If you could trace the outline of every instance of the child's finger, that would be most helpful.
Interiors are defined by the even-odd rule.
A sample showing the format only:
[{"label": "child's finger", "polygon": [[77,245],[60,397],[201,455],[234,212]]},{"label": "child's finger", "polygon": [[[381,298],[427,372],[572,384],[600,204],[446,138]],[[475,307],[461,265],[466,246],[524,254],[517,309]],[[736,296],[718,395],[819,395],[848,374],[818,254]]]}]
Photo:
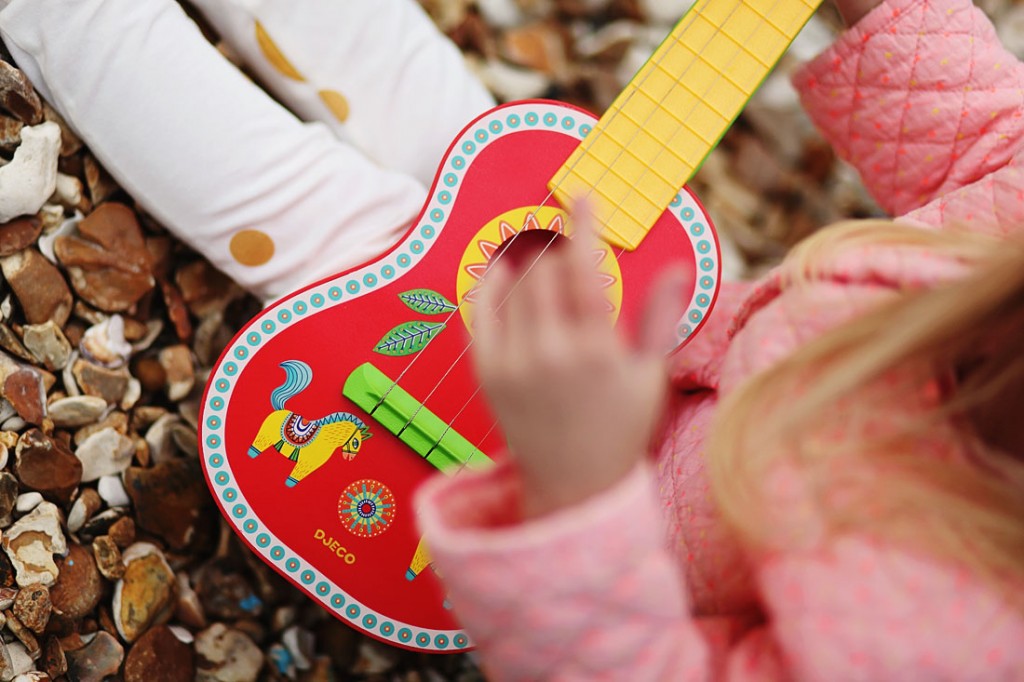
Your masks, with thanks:
[{"label": "child's finger", "polygon": [[574,205],[572,211],[573,237],[570,241],[567,255],[568,277],[565,283],[566,299],[570,314],[583,319],[592,318],[602,310],[600,292],[596,284],[595,273],[594,255],[599,246],[594,217],[589,205],[584,199]]},{"label": "child's finger", "polygon": [[506,265],[496,262],[488,271],[479,286],[473,318],[474,340],[474,352],[479,362],[488,362],[501,352],[502,332],[497,310],[508,293],[510,273]]},{"label": "child's finger", "polygon": [[671,266],[661,273],[652,288],[645,303],[644,314],[637,341],[637,349],[640,353],[663,355],[673,348],[674,329],[685,308],[683,289],[686,278],[685,270],[678,266]]}]

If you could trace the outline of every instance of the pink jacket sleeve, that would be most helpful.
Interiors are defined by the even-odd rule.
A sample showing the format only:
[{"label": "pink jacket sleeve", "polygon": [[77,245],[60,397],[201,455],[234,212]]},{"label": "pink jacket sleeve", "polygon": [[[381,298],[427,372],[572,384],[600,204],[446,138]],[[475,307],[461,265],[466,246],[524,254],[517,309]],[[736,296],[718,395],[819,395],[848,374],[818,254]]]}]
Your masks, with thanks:
[{"label": "pink jacket sleeve", "polygon": [[[1009,206],[999,194],[1006,187],[1020,188],[1018,175],[1002,178],[999,171],[1014,165],[1024,142],[1024,66],[1000,45],[989,19],[968,0],[887,0],[844,34],[829,50],[798,72],[793,80],[811,117],[842,158],[853,164],[880,205],[894,215],[901,215],[980,181],[985,185],[972,194],[971,202],[978,205],[974,221]],[[939,225],[934,209],[922,221]]]},{"label": "pink jacket sleeve", "polygon": [[692,618],[677,559],[666,550],[650,469],[644,464],[614,488],[572,509],[527,524],[516,521],[517,477],[511,468],[430,483],[420,494],[421,523],[460,620],[472,634],[488,678],[497,681],[628,681],[725,680],[736,682],[789,679],[834,680],[1019,679],[1024,672],[1024,621],[1002,598],[967,573],[860,538],[841,538],[825,548],[767,558],[757,572],[768,625],[745,622],[738,618]]}]

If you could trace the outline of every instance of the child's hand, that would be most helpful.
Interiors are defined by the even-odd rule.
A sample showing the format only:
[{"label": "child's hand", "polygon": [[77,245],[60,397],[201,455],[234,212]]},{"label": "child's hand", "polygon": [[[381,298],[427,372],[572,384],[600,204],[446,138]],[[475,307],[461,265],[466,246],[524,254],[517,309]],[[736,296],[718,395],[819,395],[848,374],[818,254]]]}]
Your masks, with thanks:
[{"label": "child's hand", "polygon": [[662,278],[647,304],[644,328],[636,345],[627,344],[610,323],[595,276],[592,253],[596,243],[588,211],[575,210],[576,236],[560,248],[552,248],[527,272],[516,274],[499,258],[484,282],[476,313],[474,354],[478,375],[522,472],[524,488],[524,513],[528,518],[578,502],[614,484],[645,454],[661,412],[666,392],[665,351],[681,311],[679,272]]}]

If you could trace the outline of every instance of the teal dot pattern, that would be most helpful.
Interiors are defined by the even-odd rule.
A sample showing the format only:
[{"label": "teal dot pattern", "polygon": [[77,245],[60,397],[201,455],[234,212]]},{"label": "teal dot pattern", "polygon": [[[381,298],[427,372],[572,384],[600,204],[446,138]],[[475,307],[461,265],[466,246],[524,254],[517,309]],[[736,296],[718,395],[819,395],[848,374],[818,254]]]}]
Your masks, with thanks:
[{"label": "teal dot pattern", "polygon": [[[445,228],[444,218],[457,199],[465,174],[476,156],[494,141],[523,130],[547,129],[581,139],[592,131],[593,121],[588,115],[558,105],[533,102],[503,107],[492,111],[467,129],[442,162],[440,179],[435,185],[421,222],[398,247],[378,261],[305,290],[268,308],[234,339],[227,356],[232,360],[219,365],[210,379],[210,387],[204,399],[204,416],[200,441],[204,449],[202,463],[227,519],[251,541],[250,547],[291,578],[326,609],[378,639],[399,645],[439,651],[465,649],[473,644],[462,630],[436,630],[405,623],[370,609],[333,582],[274,535],[252,509],[244,494],[239,490],[225,452],[223,414],[240,373],[264,344],[292,325],[301,323],[310,311],[327,309],[385,286],[426,256]],[[676,332],[680,343],[691,335],[708,310],[719,283],[719,247],[713,231],[704,229],[709,220],[694,196],[685,188],[673,199],[670,209],[686,232],[699,259],[699,283]]]}]

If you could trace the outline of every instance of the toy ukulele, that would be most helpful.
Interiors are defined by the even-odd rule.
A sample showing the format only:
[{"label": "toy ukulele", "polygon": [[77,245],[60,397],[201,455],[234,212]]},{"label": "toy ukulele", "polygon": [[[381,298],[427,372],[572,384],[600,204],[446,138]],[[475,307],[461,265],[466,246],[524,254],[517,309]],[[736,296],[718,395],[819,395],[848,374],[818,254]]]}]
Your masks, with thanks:
[{"label": "toy ukulele", "polygon": [[469,353],[475,288],[492,260],[540,250],[573,233],[564,208],[570,198],[587,195],[603,232],[594,254],[610,317],[631,330],[638,322],[639,307],[662,267],[680,263],[689,274],[689,304],[676,329],[678,346],[698,331],[713,306],[719,284],[719,249],[710,220],[685,184],[817,6],[817,0],[700,0],[684,17],[599,121],[582,110],[551,101],[527,101],[497,107],[471,122],[453,142],[441,164],[424,209],[400,243],[378,259],[300,290],[261,312],[229,344],[209,380],[203,403],[200,440],[208,482],[222,511],[245,542],[270,565],[340,619],[378,639],[410,649],[457,652],[472,646],[450,611],[416,527],[412,496],[419,483],[432,474],[486,468],[502,450],[502,437],[475,384]]}]

